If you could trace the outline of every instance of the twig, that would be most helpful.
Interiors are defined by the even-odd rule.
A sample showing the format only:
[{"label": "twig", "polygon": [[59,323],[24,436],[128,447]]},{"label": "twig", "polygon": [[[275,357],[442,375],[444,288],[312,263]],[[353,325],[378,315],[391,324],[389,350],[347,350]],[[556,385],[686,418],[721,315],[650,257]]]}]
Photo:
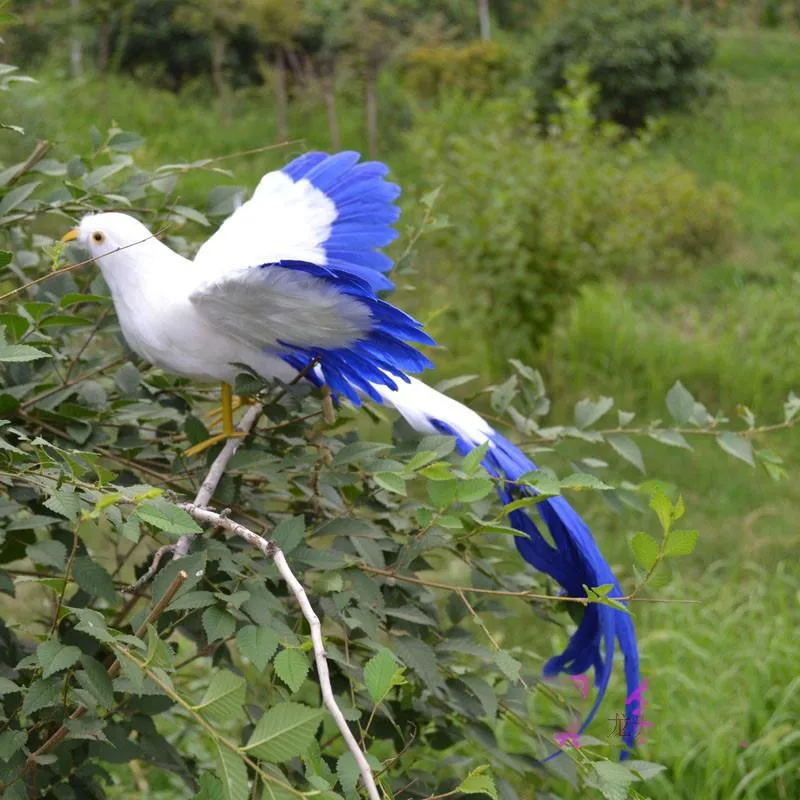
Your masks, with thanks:
[{"label": "twig", "polygon": [[362,780],[371,800],[381,800],[369,763],[349,727],[337,703],[332,689],[319,618],[314,611],[304,589],[292,571],[283,553],[275,543],[221,514],[201,507],[196,504],[185,503],[179,506],[200,523],[224,529],[243,539],[261,551],[265,557],[273,561],[279,572],[299,604],[304,617],[309,624],[319,682],[324,704],[333,717],[343,737],[359,768]]},{"label": "twig", "polygon": [[[540,594],[525,590],[516,591],[512,590],[497,590],[451,584],[432,580],[427,580],[410,576],[401,575],[389,569],[376,568],[363,564],[356,565],[363,571],[393,579],[399,582],[407,583],[454,592],[461,595],[465,592],[503,597],[529,599],[556,602],[572,602],[587,605],[594,601],[587,597],[572,597]],[[692,599],[648,598],[626,596],[612,598],[618,601],[628,601],[634,598],[637,602],[697,604],[702,601]]]},{"label": "twig", "polygon": [[14,173],[8,181],[7,185],[11,186],[46,155],[52,147],[51,142],[44,140],[38,140],[32,152]]},{"label": "twig", "polygon": [[[180,571],[162,597],[156,604],[137,630],[134,636],[141,637],[147,630],[148,626],[156,621],[161,615],[182,585],[188,578],[188,573]],[[23,772],[29,772],[36,764],[36,758],[49,752],[55,747],[69,734],[68,724],[64,724],[35,751],[29,756]],[[121,664],[117,657],[107,670],[108,677],[112,679],[119,675]],[[68,721],[74,721],[84,716],[88,710],[86,706],[80,706],[68,717]]]}]

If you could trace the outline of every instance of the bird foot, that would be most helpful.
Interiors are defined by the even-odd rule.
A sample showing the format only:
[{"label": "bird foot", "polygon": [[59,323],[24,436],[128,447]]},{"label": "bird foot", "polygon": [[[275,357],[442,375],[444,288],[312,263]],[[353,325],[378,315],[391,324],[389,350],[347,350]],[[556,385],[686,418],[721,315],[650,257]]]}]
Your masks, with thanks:
[{"label": "bird foot", "polygon": [[189,448],[185,452],[185,456],[190,457],[200,454],[215,445],[229,439],[242,438],[247,434],[239,431],[225,432],[211,437]]},{"label": "bird foot", "polygon": [[[231,401],[231,413],[243,407],[256,404],[256,399],[246,396],[233,395]],[[222,421],[225,415],[225,409],[222,405],[206,413],[204,418],[208,420],[211,425],[217,425]]]}]

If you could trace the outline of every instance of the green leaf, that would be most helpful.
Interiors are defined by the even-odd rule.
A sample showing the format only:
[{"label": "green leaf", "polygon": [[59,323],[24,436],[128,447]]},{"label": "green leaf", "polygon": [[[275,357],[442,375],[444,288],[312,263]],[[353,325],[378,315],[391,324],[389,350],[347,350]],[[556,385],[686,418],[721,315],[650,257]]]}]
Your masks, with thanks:
[{"label": "green leaf", "polygon": [[221,669],[214,674],[202,700],[198,705],[193,706],[193,710],[197,711],[213,721],[226,722],[237,719],[241,715],[246,693],[246,684],[243,678],[225,669]]},{"label": "green leaf", "polygon": [[216,775],[221,782],[224,800],[248,800],[249,794],[247,771],[245,763],[241,757],[214,737],[215,758],[217,767]]},{"label": "green leaf", "polygon": [[171,602],[168,608],[169,611],[186,610],[193,610],[210,606],[216,604],[217,600],[216,596],[211,592],[204,590],[199,590],[195,591],[190,591],[180,595]]},{"label": "green leaf", "polygon": [[63,678],[56,675],[47,678],[43,678],[36,681],[30,686],[24,699],[22,707],[22,714],[29,716],[40,709],[61,705],[63,701],[62,692]]},{"label": "green leaf", "polygon": [[597,762],[592,765],[597,776],[597,780],[591,780],[591,784],[599,788],[605,800],[626,800],[628,796],[628,791],[634,777],[626,766],[609,761]]},{"label": "green leaf", "polygon": [[13,694],[21,691],[21,688],[8,678],[2,677],[0,675],[0,697],[10,694]]},{"label": "green leaf", "polygon": [[601,396],[597,401],[593,401],[587,398],[581,400],[575,405],[574,414],[575,424],[577,428],[584,429],[590,426],[599,419],[613,407],[614,403],[613,398]]},{"label": "green leaf", "polygon": [[348,751],[337,759],[336,773],[340,783],[342,791],[348,796],[354,794],[358,785],[360,774],[358,765],[352,753]]},{"label": "green leaf", "polygon": [[692,448],[683,435],[678,431],[666,429],[653,429],[648,432],[649,437],[656,441],[667,445],[691,450]]},{"label": "green leaf", "polygon": [[673,507],[668,497],[661,490],[655,490],[651,496],[649,502],[650,507],[656,514],[664,532],[668,531],[671,525],[673,512]]},{"label": "green leaf", "polygon": [[40,184],[39,180],[18,186],[10,190],[0,201],[0,217],[4,216],[24,203]]},{"label": "green leaf", "polygon": [[587,490],[608,491],[614,488],[590,473],[577,472],[570,475],[560,481],[560,485],[561,489],[577,490],[578,491]]},{"label": "green leaf", "polygon": [[405,481],[397,473],[383,472],[378,472],[372,476],[376,484],[382,488],[393,493],[405,496],[407,493]]},{"label": "green leaf", "polygon": [[403,673],[390,650],[382,647],[379,652],[366,663],[364,670],[364,680],[370,696],[375,704],[380,703],[394,686],[404,683]]},{"label": "green leaf", "polygon": [[482,499],[490,494],[494,489],[494,485],[493,481],[487,478],[471,478],[464,480],[460,480],[457,485],[456,498],[459,502],[470,503],[475,502]]},{"label": "green leaf", "polygon": [[76,630],[83,632],[103,643],[109,643],[114,641],[114,637],[108,629],[106,623],[105,617],[99,612],[92,609],[68,607],[66,608],[78,618],[78,623],[75,627]]},{"label": "green leaf", "polygon": [[51,358],[51,355],[34,347],[28,345],[16,344],[7,344],[0,341],[0,362],[25,362],[45,358]]},{"label": "green leaf", "polygon": [[64,568],[67,556],[67,549],[64,544],[56,540],[45,540],[29,545],[26,549],[26,553],[29,558],[37,564],[54,567],[55,569],[60,570]]},{"label": "green leaf", "polygon": [[111,603],[117,602],[117,593],[110,575],[102,566],[87,556],[78,556],[73,560],[72,573],[73,577],[80,587],[90,595],[99,597]]},{"label": "green leaf", "polygon": [[224,640],[233,634],[236,626],[236,621],[234,616],[224,609],[217,606],[213,606],[206,609],[202,615],[202,623],[209,643],[219,640]]},{"label": "green leaf", "polygon": [[13,755],[21,749],[27,740],[27,735],[26,731],[20,730],[7,730],[0,734],[0,762],[7,763]]},{"label": "green leaf", "polygon": [[739,435],[731,432],[726,432],[715,438],[717,443],[724,451],[737,458],[745,462],[751,466],[755,466],[753,454],[753,449],[750,441]]},{"label": "green leaf", "polygon": [[488,451],[489,445],[489,441],[485,442],[477,448],[469,452],[464,458],[462,462],[462,467],[464,471],[470,474],[474,473],[480,466]]},{"label": "green leaf", "polygon": [[139,519],[165,532],[179,536],[183,535],[201,533],[202,529],[186,511],[168,503],[144,503],[138,506],[135,513]]},{"label": "green leaf", "polygon": [[286,556],[292,552],[303,540],[305,532],[305,525],[303,516],[296,516],[289,519],[283,520],[276,526],[270,536]]},{"label": "green leaf", "polygon": [[70,492],[63,490],[57,490],[44,501],[44,504],[47,508],[73,522],[77,521],[81,511],[81,501],[79,495],[74,492]]},{"label": "green leaf", "polygon": [[278,676],[289,688],[293,692],[297,692],[304,682],[308,674],[310,666],[307,656],[301,651],[297,649],[283,649],[274,659],[274,665],[275,671]]},{"label": "green leaf", "polygon": [[281,763],[304,753],[311,743],[324,713],[318,709],[313,709],[301,704],[290,702],[283,702],[272,707],[261,717],[247,744],[243,749],[249,754],[266,761]]},{"label": "green leaf", "polygon": [[638,468],[641,472],[645,472],[645,467],[640,449],[636,443],[629,436],[613,434],[606,437],[608,444],[623,458]]},{"label": "green leaf", "polygon": [[76,678],[98,701],[104,708],[112,708],[114,701],[113,685],[105,667],[95,659],[83,653],[80,660],[84,670],[77,673]]},{"label": "green leaf", "polygon": [[236,639],[240,653],[250,661],[258,670],[263,670],[274,654],[279,644],[279,637],[277,633],[269,628],[264,626],[246,625],[238,631]]},{"label": "green leaf", "polygon": [[447,507],[454,502],[458,486],[458,482],[455,478],[448,480],[428,480],[426,483],[426,491],[431,501],[439,510]]},{"label": "green leaf", "polygon": [[43,677],[45,678],[70,667],[80,658],[81,652],[78,647],[65,645],[56,639],[50,639],[41,643],[37,648],[37,659],[43,670]]},{"label": "green leaf", "polygon": [[457,790],[465,794],[486,794],[494,800],[498,800],[498,795],[495,783],[493,777],[486,773],[490,766],[486,765],[472,770],[462,782],[458,785]]},{"label": "green leaf", "polygon": [[695,530],[674,530],[670,532],[664,550],[664,556],[683,556],[690,555],[694,550],[699,536],[699,532]]},{"label": "green leaf", "polygon": [[668,410],[677,424],[684,425],[689,421],[694,411],[696,401],[689,391],[677,380],[666,396],[666,402]]},{"label": "green leaf", "polygon": [[194,800],[224,800],[225,796],[221,780],[210,772],[204,772],[199,779],[199,790]]},{"label": "green leaf", "polygon": [[416,672],[428,688],[434,691],[443,686],[443,682],[435,653],[429,645],[423,641],[409,636],[397,637],[393,642],[394,652],[406,666]]},{"label": "green leaf", "polygon": [[513,682],[519,681],[522,663],[504,651],[498,651],[494,653],[495,662],[500,670],[507,678]]},{"label": "green leaf", "polygon": [[10,251],[0,250],[0,269],[10,264],[13,258],[13,255]]},{"label": "green leaf", "polygon": [[638,532],[633,535],[631,542],[631,547],[634,555],[637,561],[645,570],[649,571],[657,561],[660,550],[659,544],[654,537],[645,532]]}]

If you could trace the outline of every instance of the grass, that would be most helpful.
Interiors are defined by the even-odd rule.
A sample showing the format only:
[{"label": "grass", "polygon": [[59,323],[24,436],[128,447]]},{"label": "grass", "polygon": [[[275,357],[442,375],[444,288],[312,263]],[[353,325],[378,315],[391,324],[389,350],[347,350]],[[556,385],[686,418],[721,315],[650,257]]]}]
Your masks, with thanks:
[{"label": "grass", "polygon": [[[675,158],[709,185],[722,180],[738,190],[740,231],[732,232],[736,244],[727,260],[672,282],[601,285],[587,289],[549,341],[539,365],[548,374],[556,419],[568,417],[575,401],[589,391],[611,395],[643,421],[666,415],[663,398],[673,381],[679,378],[712,409],[735,414],[735,403],[748,402],[759,415],[776,419],[787,390],[800,387],[797,268],[800,264],[800,140],[796,110],[800,102],[800,38],[788,33],[733,33],[722,36],[717,61],[726,89],[711,105],[694,116],[674,120],[655,148],[653,159]],[[635,608],[645,675],[650,678],[653,726],[642,756],[667,766],[665,775],[639,789],[654,800],[735,798],[787,800],[800,795],[800,682],[796,665],[800,657],[800,571],[796,557],[800,536],[800,489],[790,480],[779,485],[702,441],[692,454],[645,442],[643,448],[650,474],[674,482],[687,499],[686,525],[702,532],[697,552],[683,563],[678,577],[658,595],[702,600],[699,605],[640,604]],[[177,97],[112,78],[102,92],[93,84],[72,84],[66,93],[58,81],[47,79],[39,106],[26,106],[24,124],[54,138],[69,152],[93,123],[101,128],[111,123],[146,134],[144,164],[184,161],[259,147],[276,139],[267,95],[253,91],[236,96],[235,124],[224,130],[207,95]],[[197,176],[181,188],[193,200],[217,183],[235,181],[252,187],[256,176],[305,148],[329,146],[322,103],[307,99],[292,107],[292,128],[303,133],[303,143],[229,162],[233,177]],[[597,501],[580,503],[626,585],[632,580],[627,535],[645,523],[631,511],[621,518]],[[364,149],[363,120],[356,98],[341,99],[343,145]],[[386,157],[402,182],[417,176],[397,137],[389,139],[392,118],[384,118]],[[794,475],[800,434],[759,441],[787,456]],[[642,477],[604,451],[616,473],[638,482]],[[605,708],[622,709],[624,700],[618,680]],[[528,631],[507,631],[510,636],[528,636]],[[448,329],[436,332],[446,345]],[[21,154],[31,141],[17,144]]]}]

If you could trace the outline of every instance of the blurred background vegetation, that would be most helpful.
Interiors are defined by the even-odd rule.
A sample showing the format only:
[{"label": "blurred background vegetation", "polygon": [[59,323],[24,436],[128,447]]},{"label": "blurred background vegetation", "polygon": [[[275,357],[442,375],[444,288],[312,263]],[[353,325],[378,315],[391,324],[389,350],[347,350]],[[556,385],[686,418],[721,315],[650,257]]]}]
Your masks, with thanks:
[{"label": "blurred background vegetation", "polygon": [[[181,200],[196,208],[217,185],[252,188],[259,175],[307,149],[355,148],[385,161],[404,190],[402,226],[426,232],[410,249],[408,235],[397,244],[399,304],[425,321],[441,347],[433,353],[440,377],[477,374],[481,385],[504,378],[510,356],[537,366],[551,390],[553,422],[563,422],[586,392],[609,395],[644,419],[666,415],[663,396],[677,378],[710,408],[735,416],[737,403],[771,414],[799,384],[800,279],[800,3],[789,0],[609,0],[600,4],[555,0],[199,0],[27,0],[6,6],[16,19],[5,31],[0,56],[40,82],[35,92],[6,87],[1,115],[31,133],[0,132],[0,171],[26,158],[43,139],[62,157],[80,149],[92,130],[116,124],[143,137],[137,160],[145,167],[286,145],[225,161],[229,175],[196,172],[181,183]],[[712,444],[689,453],[641,443],[650,471],[678,486],[702,535],[695,558],[662,594],[702,599],[702,606],[641,605],[636,609],[645,675],[650,677],[653,727],[642,752],[669,769],[642,791],[655,798],[793,798],[800,795],[799,579],[800,495],[793,477],[781,483],[727,458]],[[622,559],[633,520],[597,500],[583,507],[612,559]],[[773,443],[792,462],[800,437],[793,434]],[[634,482],[636,471],[608,459]]]}]

